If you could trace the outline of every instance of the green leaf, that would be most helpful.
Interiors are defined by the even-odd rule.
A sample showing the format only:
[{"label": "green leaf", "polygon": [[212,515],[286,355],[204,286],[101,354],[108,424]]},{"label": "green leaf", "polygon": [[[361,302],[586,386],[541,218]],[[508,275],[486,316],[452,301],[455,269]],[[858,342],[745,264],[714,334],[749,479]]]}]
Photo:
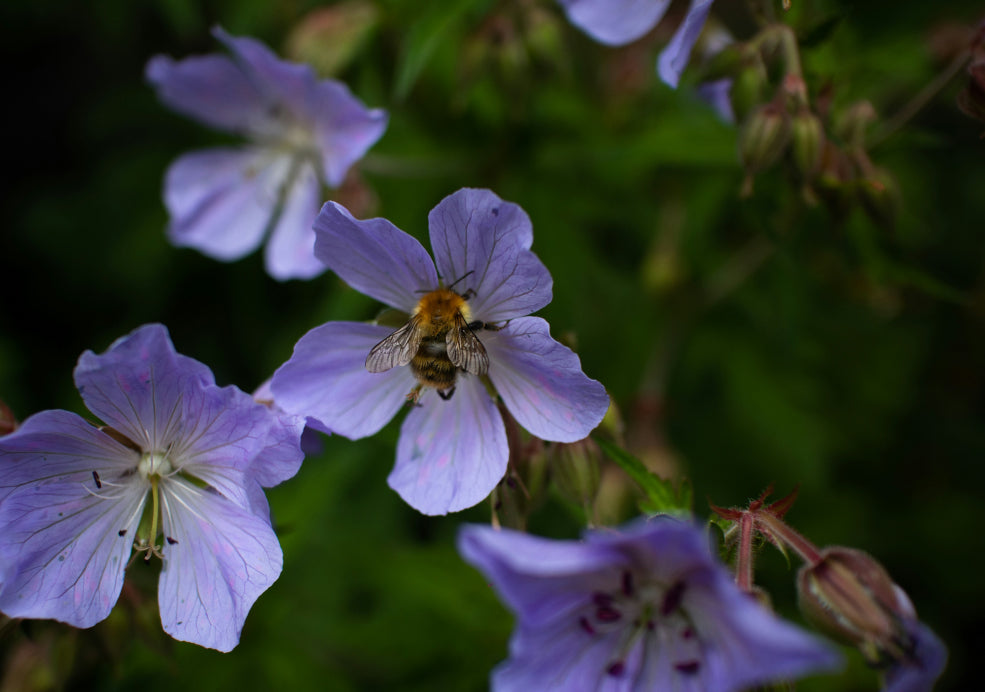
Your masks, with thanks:
[{"label": "green leaf", "polygon": [[420,16],[409,29],[394,87],[396,101],[401,101],[407,96],[419,77],[421,72],[451,29],[478,0],[459,0],[453,3],[435,3],[423,4]]},{"label": "green leaf", "polygon": [[611,442],[598,438],[597,442],[605,454],[623,469],[637,484],[644,491],[645,499],[640,502],[640,508],[647,513],[689,514],[691,510],[692,491],[689,483],[683,481],[679,488],[674,488],[672,482],[661,478],[652,472],[638,459]]}]

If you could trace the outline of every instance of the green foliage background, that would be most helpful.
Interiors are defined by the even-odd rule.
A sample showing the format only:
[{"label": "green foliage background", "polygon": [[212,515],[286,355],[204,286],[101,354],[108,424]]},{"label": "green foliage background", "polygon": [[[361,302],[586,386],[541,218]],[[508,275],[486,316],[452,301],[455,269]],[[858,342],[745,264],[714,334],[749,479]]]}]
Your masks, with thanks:
[{"label": "green foliage background", "polygon": [[[337,39],[337,72],[368,105],[388,108],[391,126],[359,168],[376,204],[372,211],[426,242],[426,212],[459,187],[487,187],[524,208],[534,221],[534,249],[553,273],[555,301],[541,312],[557,335],[574,337],[585,371],[606,385],[625,418],[630,450],[670,465],[694,484],[697,513],[707,515],[705,497],[720,505],[740,505],[774,481],[780,493],[802,485],[789,521],[819,545],[842,544],[865,549],[881,560],[950,649],[950,667],[939,689],[965,689],[985,638],[978,524],[985,496],[985,144],[982,128],[954,105],[963,71],[915,117],[870,152],[897,179],[903,202],[894,229],[878,225],[858,207],[843,215],[806,204],[782,163],[757,178],[754,196],[742,199],[735,127],[720,122],[687,83],[675,92],[659,82],[652,67],[672,25],[625,49],[602,48],[569,25],[553,0],[363,0]],[[229,140],[163,108],[142,78],[143,64],[157,52],[180,57],[217,50],[209,26],[258,37],[285,55],[288,35],[312,11],[334,3],[249,0],[110,0],[98,3],[43,0],[0,7],[0,42],[6,54],[6,135],[0,259],[0,396],[20,419],[48,407],[84,412],[70,377],[77,357],[151,321],[166,323],[178,350],[212,366],[218,381],[251,390],[274,371],[305,331],[330,319],[370,319],[379,307],[328,274],[309,282],[276,283],[263,272],[260,254],[226,265],[168,244],[160,194],[164,170],[179,153]],[[484,690],[491,667],[504,658],[512,620],[478,574],[458,559],[453,540],[460,521],[489,521],[487,504],[451,517],[427,518],[410,509],[386,486],[399,425],[395,422],[371,440],[329,438],[296,478],[269,493],[285,556],[284,575],[253,607],[239,648],[226,656],[166,638],[156,615],[156,567],[133,566],[119,606],[109,620],[85,632],[48,622],[10,623],[0,636],[3,689],[169,690],[173,689]],[[787,20],[804,40],[805,76],[812,93],[830,84],[836,107],[867,98],[883,119],[897,112],[945,66],[933,49],[949,21],[971,26],[982,18],[980,2],[914,3],[796,0]],[[554,493],[532,515],[533,531],[573,537],[584,523],[578,508]],[[757,576],[785,615],[796,619],[791,566],[764,551]],[[806,681],[807,690],[874,689],[875,675],[848,651],[848,673]],[[742,27],[740,3],[721,0],[715,7]],[[514,19],[536,10],[533,27]]]}]

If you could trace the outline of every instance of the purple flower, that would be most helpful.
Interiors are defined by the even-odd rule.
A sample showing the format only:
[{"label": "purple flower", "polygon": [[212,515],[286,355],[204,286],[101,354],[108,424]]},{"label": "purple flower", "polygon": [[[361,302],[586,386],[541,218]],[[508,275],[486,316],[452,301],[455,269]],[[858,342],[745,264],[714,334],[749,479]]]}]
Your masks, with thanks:
[{"label": "purple flower", "polygon": [[552,280],[546,268],[530,250],[533,228],[524,210],[486,190],[463,189],[442,200],[428,215],[434,262],[419,242],[384,219],[356,220],[341,205],[326,203],[315,223],[317,256],[351,286],[411,316],[401,330],[379,324],[331,322],[311,330],[296,344],[293,356],[275,374],[271,385],[278,405],[292,413],[307,416],[309,424],[354,439],[377,433],[407,402],[409,396],[416,403],[403,421],[395,466],[387,481],[409,504],[425,514],[441,514],[472,506],[487,496],[505,473],[508,453],[504,422],[489,388],[493,386],[512,416],[532,434],[546,440],[569,442],[584,438],[603,419],[609,400],[601,384],[583,375],[577,355],[551,338],[547,321],[526,315],[550,303]]},{"label": "purple flower", "polygon": [[914,618],[905,622],[905,628],[911,639],[908,655],[892,664],[886,672],[884,692],[930,692],[946,666],[947,658],[947,649],[934,632]]},{"label": "purple flower", "polygon": [[383,135],[388,115],[381,109],[367,110],[340,81],[318,79],[310,66],[280,61],[265,45],[253,39],[232,37],[217,27],[212,33],[230,49],[232,56],[213,54],[176,61],[158,54],[147,64],[146,77],[157,89],[159,98],[171,108],[215,128],[245,136],[251,143],[239,148],[223,147],[183,154],[171,166],[165,179],[164,199],[171,218],[168,235],[176,245],[192,247],[217,260],[232,261],[252,252],[270,229],[265,255],[266,270],[276,279],[311,278],[325,269],[313,256],[314,237],[311,226],[322,200],[321,185],[340,186],[349,168]]},{"label": "purple flower", "polygon": [[[566,12],[570,21],[595,39],[608,45],[622,45],[638,39],[649,31],[661,20],[670,4],[670,0],[559,0]],[[675,88],[707,19],[713,0],[691,0],[691,5],[685,18],[658,59],[658,71],[662,81]]]},{"label": "purple flower", "polygon": [[518,619],[510,645],[510,657],[492,672],[493,690],[639,691],[660,690],[729,691],[796,677],[838,666],[839,657],[822,642],[773,615],[735,585],[726,569],[712,557],[704,533],[692,524],[661,515],[648,522],[635,524],[622,531],[587,532],[584,541],[554,541],[517,532],[473,525],[461,528],[458,543],[460,554],[483,573]]},{"label": "purple flower", "polygon": [[175,351],[163,325],[147,325],[120,339],[103,354],[83,353],[74,372],[76,384],[88,408],[107,424],[99,428],[71,412],[55,410],[31,415],[16,432],[0,439],[0,562],[10,562],[9,578],[0,591],[0,610],[12,617],[56,619],[78,627],[90,627],[108,616],[120,593],[130,552],[162,558],[158,594],[163,628],[174,638],[227,652],[236,646],[249,607],[280,576],[282,555],[261,486],[272,486],[295,475],[301,462],[300,422],[284,422],[236,387],[217,387],[208,367]]}]

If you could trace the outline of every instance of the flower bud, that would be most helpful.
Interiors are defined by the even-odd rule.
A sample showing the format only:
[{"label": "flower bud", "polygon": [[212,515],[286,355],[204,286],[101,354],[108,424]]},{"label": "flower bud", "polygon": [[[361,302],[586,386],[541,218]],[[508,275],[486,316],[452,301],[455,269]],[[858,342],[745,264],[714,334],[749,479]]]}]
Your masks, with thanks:
[{"label": "flower bud", "polygon": [[820,167],[825,138],[823,125],[817,116],[805,108],[800,110],[792,118],[792,150],[794,163],[797,170],[804,179],[812,179]]},{"label": "flower bud", "polygon": [[551,474],[558,489],[564,496],[581,506],[587,507],[592,504],[599,489],[601,452],[597,444],[590,437],[573,443],[558,443],[553,445],[551,457]]},{"label": "flower bud", "polygon": [[15,431],[18,426],[17,420],[9,407],[0,399],[0,435],[5,435]]},{"label": "flower bud", "polygon": [[739,136],[739,150],[740,158],[748,173],[753,174],[770,166],[782,155],[788,144],[790,135],[790,118],[784,109],[775,102],[771,102],[756,109],[745,123]]},{"label": "flower bud", "polygon": [[892,175],[885,169],[873,166],[868,175],[858,181],[859,197],[864,208],[872,220],[881,227],[890,230],[894,227],[901,201],[898,185]]},{"label": "flower bud", "polygon": [[733,111],[737,120],[742,121],[758,106],[765,100],[765,94],[768,81],[768,76],[762,60],[758,53],[754,53],[751,59],[747,61],[737,73],[732,86],[730,96]]},{"label": "flower bud", "polygon": [[337,75],[352,62],[379,24],[380,13],[373,3],[366,0],[347,0],[330,7],[316,9],[305,16],[290,33],[287,40],[287,54],[296,61],[309,63],[323,76]]},{"label": "flower bud", "polygon": [[838,120],[834,133],[851,147],[864,147],[865,134],[870,124],[876,120],[877,114],[871,103],[867,101],[860,101],[849,107]]},{"label": "flower bud", "polygon": [[843,547],[832,547],[821,550],[821,560],[812,565],[805,565],[798,573],[798,598],[800,607],[809,621],[833,637],[858,647],[870,663],[880,665],[909,657],[914,645],[904,623],[914,618],[912,606],[881,565],[863,551]]}]

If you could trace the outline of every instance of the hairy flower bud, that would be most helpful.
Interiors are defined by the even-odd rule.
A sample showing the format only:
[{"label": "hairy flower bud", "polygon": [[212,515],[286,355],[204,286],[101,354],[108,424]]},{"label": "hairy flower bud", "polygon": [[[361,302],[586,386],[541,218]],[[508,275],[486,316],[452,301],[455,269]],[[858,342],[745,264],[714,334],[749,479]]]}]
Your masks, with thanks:
[{"label": "hairy flower bud", "polygon": [[783,107],[772,101],[756,109],[745,123],[739,136],[739,152],[741,161],[749,173],[753,174],[770,166],[782,155],[788,144],[790,136],[790,118]]},{"label": "hairy flower bud", "polygon": [[805,108],[798,111],[792,118],[792,144],[793,160],[798,172],[806,179],[812,179],[820,167],[825,138],[824,129],[819,118],[813,113]]},{"label": "hairy flower bud", "polygon": [[10,433],[17,429],[18,425],[16,418],[10,408],[0,399],[0,435],[5,435]]},{"label": "hairy flower bud", "polygon": [[741,121],[763,102],[768,82],[768,77],[766,69],[758,52],[754,52],[752,56],[737,73],[730,94],[733,111],[737,119]]},{"label": "hairy flower bud", "polygon": [[822,560],[813,565],[805,565],[798,574],[798,596],[801,609],[809,620],[831,636],[858,647],[871,663],[882,665],[889,661],[906,658],[913,646],[903,622],[914,617],[911,605],[881,565],[863,551],[842,547],[830,547],[821,551]]},{"label": "hairy flower bud", "polygon": [[601,452],[596,442],[589,437],[573,443],[559,443],[553,446],[551,458],[551,473],[557,487],[565,497],[583,506],[588,506],[593,502],[598,491],[600,482],[600,466]]}]

